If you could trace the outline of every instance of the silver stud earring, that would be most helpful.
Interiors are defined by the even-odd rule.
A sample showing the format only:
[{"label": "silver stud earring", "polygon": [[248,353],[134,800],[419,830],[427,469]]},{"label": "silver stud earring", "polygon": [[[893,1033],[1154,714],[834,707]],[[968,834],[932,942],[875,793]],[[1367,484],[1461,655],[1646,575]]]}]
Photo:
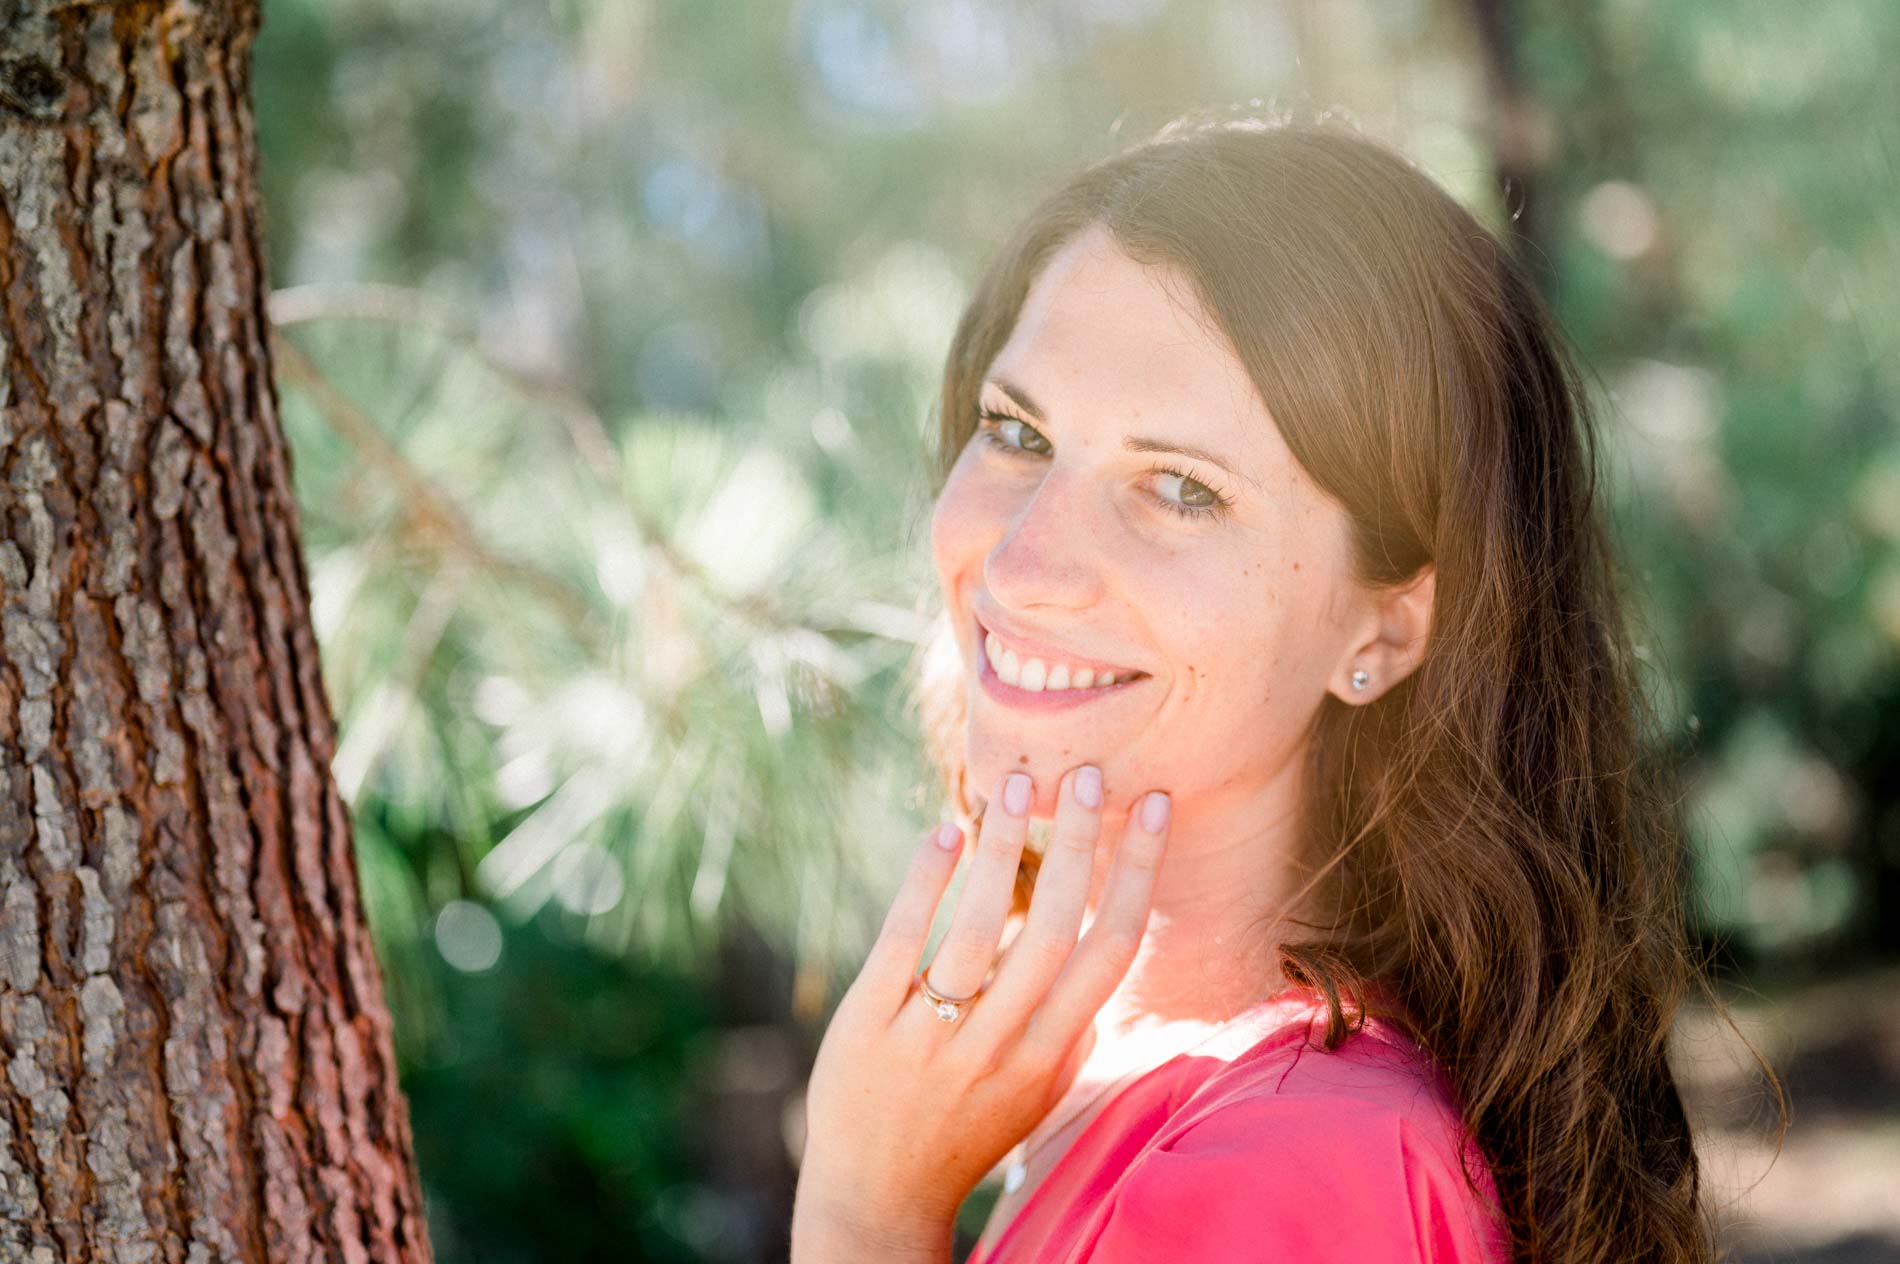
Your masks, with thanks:
[{"label": "silver stud earring", "polygon": [[1369,673],[1363,669],[1355,669],[1350,676],[1351,687],[1355,690],[1363,690],[1369,682]]}]

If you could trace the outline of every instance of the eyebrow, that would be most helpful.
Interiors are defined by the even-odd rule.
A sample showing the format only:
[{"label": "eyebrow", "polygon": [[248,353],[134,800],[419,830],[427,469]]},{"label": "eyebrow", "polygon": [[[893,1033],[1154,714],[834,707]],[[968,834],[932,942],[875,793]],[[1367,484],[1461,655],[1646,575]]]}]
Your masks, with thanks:
[{"label": "eyebrow", "polygon": [[[1127,436],[1124,440],[1124,447],[1130,452],[1169,453],[1183,455],[1207,462],[1258,489],[1260,485],[1257,480],[1240,471],[1209,450],[1195,446],[1147,437]],[[1046,422],[1046,414],[1025,389],[1006,379],[992,376],[984,380],[987,384],[995,387],[1037,422]]]}]

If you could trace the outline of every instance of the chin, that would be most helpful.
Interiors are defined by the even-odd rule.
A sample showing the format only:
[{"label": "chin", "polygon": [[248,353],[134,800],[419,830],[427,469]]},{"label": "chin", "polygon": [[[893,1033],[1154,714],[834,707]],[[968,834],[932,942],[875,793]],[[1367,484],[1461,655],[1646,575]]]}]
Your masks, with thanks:
[{"label": "chin", "polygon": [[1105,809],[1112,811],[1129,793],[1123,780],[1130,775],[1123,758],[1103,755],[1081,746],[1064,755],[1065,745],[1024,740],[1020,735],[994,740],[973,733],[965,751],[966,789],[973,807],[978,799],[988,797],[999,780],[1010,772],[1027,772],[1034,780],[1031,817],[1047,819],[1053,816],[1057,790],[1064,775],[1072,768],[1092,762],[1103,770],[1105,789]]}]

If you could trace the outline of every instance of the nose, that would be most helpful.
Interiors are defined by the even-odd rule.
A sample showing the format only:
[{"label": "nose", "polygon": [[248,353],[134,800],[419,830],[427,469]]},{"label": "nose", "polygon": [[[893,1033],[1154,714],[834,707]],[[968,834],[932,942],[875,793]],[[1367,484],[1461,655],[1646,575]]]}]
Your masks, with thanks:
[{"label": "nose", "polygon": [[1011,516],[1005,531],[986,556],[983,571],[985,585],[994,599],[1004,607],[1014,609],[1048,606],[1085,609],[1100,600],[1102,577],[1099,551],[1105,533],[1095,521],[1086,481],[1052,468]]}]

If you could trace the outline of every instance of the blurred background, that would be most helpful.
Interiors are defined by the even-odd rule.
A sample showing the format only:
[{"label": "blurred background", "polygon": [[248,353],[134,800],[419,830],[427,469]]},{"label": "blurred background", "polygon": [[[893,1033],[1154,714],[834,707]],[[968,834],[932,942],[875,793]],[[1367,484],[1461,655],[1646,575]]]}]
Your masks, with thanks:
[{"label": "blurred background", "polygon": [[[1678,1051],[1737,1258],[1817,1262],[1900,1259],[1900,126],[1900,7],[1891,0],[1043,0],[747,0],[269,0],[254,67],[284,414],[294,449],[318,631],[343,736],[334,771],[354,810],[362,878],[390,990],[438,1258],[451,1262],[785,1259],[802,1083],[829,1007],[852,977],[937,797],[907,705],[906,680],[933,605],[925,476],[932,391],[956,313],[986,254],[1051,181],[1193,106],[1336,107],[1407,152],[1487,222],[1514,233],[1593,377],[1651,682],[1689,776],[1695,923],[1745,1035],[1785,1079],[1792,1125],[1779,1145],[1774,1104],[1737,1033],[1699,1006],[1683,1017]],[[966,1250],[996,1191],[981,1189],[965,1207]]]}]

